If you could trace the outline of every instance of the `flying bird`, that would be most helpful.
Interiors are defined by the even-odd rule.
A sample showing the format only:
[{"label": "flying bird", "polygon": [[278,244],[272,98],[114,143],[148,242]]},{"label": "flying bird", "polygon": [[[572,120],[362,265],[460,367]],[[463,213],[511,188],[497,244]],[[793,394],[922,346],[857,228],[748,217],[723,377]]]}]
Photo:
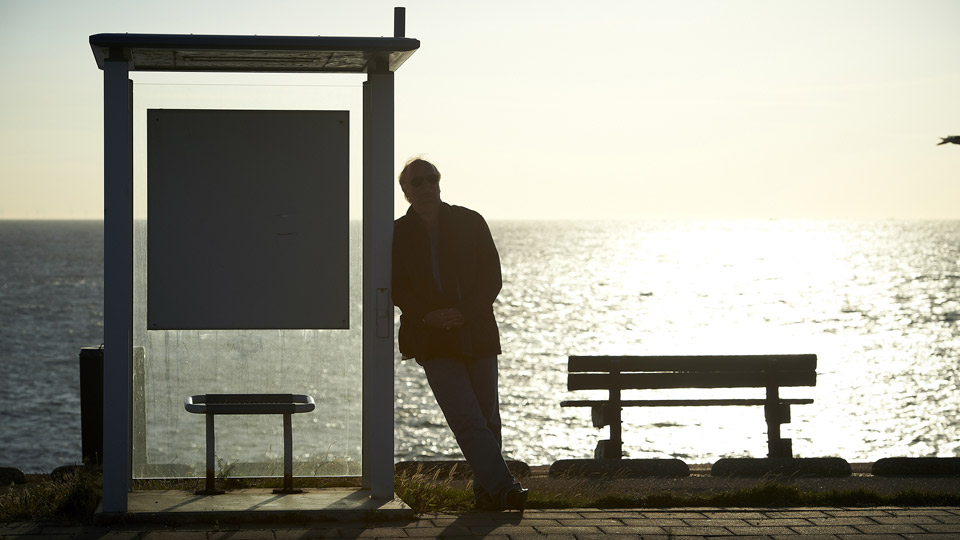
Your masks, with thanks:
[{"label": "flying bird", "polygon": [[941,142],[936,145],[942,145],[947,143],[960,144],[960,136],[954,135],[956,136],[941,137]]}]

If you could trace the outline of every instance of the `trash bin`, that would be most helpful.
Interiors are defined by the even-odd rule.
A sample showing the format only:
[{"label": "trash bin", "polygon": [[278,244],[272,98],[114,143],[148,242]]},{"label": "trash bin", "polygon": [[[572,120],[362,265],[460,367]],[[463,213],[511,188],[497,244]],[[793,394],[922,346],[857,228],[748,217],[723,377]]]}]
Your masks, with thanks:
[{"label": "trash bin", "polygon": [[86,465],[100,465],[103,453],[103,345],[99,347],[82,347],[79,356],[79,360],[81,399],[81,414],[82,462]]}]

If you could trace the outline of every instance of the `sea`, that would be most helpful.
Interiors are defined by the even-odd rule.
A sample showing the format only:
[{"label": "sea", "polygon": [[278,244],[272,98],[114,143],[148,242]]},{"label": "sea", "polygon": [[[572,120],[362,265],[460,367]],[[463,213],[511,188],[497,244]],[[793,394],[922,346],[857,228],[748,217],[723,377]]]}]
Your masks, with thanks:
[{"label": "sea", "polygon": [[[589,409],[560,407],[560,401],[603,395],[566,390],[566,362],[569,355],[817,354],[817,386],[785,389],[784,396],[814,399],[814,404],[795,406],[783,432],[799,457],[839,456],[851,462],[867,462],[886,457],[960,456],[960,221],[643,220],[637,221],[491,221],[490,226],[501,257],[504,285],[495,307],[501,329],[500,390],[504,455],[536,466],[560,459],[590,457],[607,430],[592,427]],[[38,473],[81,460],[79,349],[103,343],[103,223],[98,221],[0,221],[0,464]],[[224,334],[147,334],[145,430],[159,435],[145,439],[154,461],[192,463],[202,461],[202,420],[183,412],[184,392],[194,374],[179,351],[188,351],[200,371],[215,379],[246,371],[259,379],[270,379],[274,370],[268,357],[271,349],[298,350],[281,356],[284,373],[325,372],[310,363],[316,337],[282,331],[243,337],[239,351],[252,350],[256,355],[219,354],[214,371],[203,367],[206,340],[225,341]],[[624,452],[631,458],[678,458],[690,463],[710,463],[722,457],[764,457],[767,449],[762,407],[629,408],[624,411]],[[459,451],[418,365],[395,357],[395,460],[459,459]],[[296,459],[307,459],[313,447],[337,444],[336,459],[358,461],[357,413],[295,425]],[[236,462],[278,457],[279,439],[264,449],[237,449]],[[355,381],[361,354],[356,350],[332,374]],[[326,393],[327,378],[305,383],[320,396]],[[279,438],[278,429],[269,428],[262,436]],[[340,394],[357,396],[356,388],[338,389]],[[244,445],[256,447],[257,437],[247,437]],[[356,409],[356,401],[333,399]],[[755,395],[737,389],[737,398]]]}]

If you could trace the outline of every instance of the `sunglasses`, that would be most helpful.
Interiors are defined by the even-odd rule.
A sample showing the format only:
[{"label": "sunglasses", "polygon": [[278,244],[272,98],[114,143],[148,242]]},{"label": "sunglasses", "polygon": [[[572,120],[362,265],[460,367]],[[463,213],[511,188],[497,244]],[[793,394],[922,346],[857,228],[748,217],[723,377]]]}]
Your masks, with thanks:
[{"label": "sunglasses", "polygon": [[426,181],[431,184],[437,184],[441,177],[437,174],[426,174],[428,175],[415,176],[409,179],[408,183],[414,187],[419,187]]}]

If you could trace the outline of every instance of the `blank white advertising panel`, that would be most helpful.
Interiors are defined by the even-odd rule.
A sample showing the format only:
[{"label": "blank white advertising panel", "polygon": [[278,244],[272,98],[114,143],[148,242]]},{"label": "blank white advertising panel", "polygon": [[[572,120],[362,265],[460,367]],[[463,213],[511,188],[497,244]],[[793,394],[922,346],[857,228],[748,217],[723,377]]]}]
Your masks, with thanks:
[{"label": "blank white advertising panel", "polygon": [[148,110],[147,149],[147,329],[344,329],[349,327],[349,111],[191,110],[152,109]]}]

